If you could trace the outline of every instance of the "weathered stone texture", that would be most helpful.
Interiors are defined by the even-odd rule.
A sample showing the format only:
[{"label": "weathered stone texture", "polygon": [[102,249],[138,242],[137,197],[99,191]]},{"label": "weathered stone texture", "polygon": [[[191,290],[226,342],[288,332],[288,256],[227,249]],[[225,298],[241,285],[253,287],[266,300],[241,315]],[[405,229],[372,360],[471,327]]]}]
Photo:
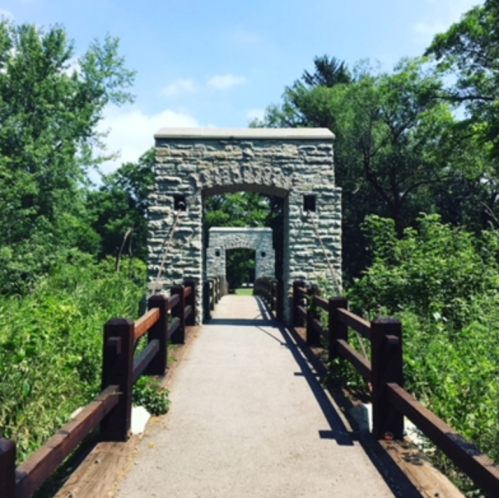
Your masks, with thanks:
[{"label": "weathered stone texture", "polygon": [[[341,276],[341,222],[340,189],[335,187],[333,161],[332,134],[324,130],[214,130],[198,129],[185,133],[163,130],[156,137],[156,182],[150,194],[151,207],[149,211],[149,281],[155,283],[167,241],[177,214],[179,218],[159,284],[164,290],[193,276],[200,284],[207,276],[207,265],[202,262],[208,241],[203,240],[202,217],[204,196],[237,191],[255,191],[284,198],[284,232],[283,249],[284,261],[277,261],[275,265],[282,265],[284,289],[289,290],[293,279],[302,279],[313,282],[320,278],[330,278],[327,262],[310,218],[313,216],[329,258],[337,273]],[[303,211],[304,195],[315,196],[316,211],[310,215]],[[187,210],[178,214],[174,208],[175,196],[185,196]],[[284,299],[284,314],[286,321],[290,322],[290,305],[288,299]],[[201,317],[201,294],[198,309],[198,321]]]},{"label": "weathered stone texture", "polygon": [[232,249],[250,249],[255,251],[255,278],[266,277],[275,277],[275,252],[273,246],[273,240],[272,229],[268,228],[236,227],[231,228],[221,227],[212,227],[209,231],[209,237],[208,246],[206,252],[206,273],[208,277],[221,276],[226,277],[226,251]]}]

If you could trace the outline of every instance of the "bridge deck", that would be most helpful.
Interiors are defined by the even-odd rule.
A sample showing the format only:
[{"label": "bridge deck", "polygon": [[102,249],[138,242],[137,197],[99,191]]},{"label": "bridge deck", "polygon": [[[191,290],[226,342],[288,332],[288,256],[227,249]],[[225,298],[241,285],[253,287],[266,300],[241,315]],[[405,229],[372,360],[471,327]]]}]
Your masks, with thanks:
[{"label": "bridge deck", "polygon": [[171,389],[172,406],[169,413],[150,425],[142,441],[136,463],[118,486],[116,498],[174,497],[239,497],[328,497],[335,496],[373,498],[394,496],[354,436],[331,398],[320,386],[310,366],[287,331],[271,320],[253,297],[226,296],[220,301],[211,323],[204,326],[176,372]]}]

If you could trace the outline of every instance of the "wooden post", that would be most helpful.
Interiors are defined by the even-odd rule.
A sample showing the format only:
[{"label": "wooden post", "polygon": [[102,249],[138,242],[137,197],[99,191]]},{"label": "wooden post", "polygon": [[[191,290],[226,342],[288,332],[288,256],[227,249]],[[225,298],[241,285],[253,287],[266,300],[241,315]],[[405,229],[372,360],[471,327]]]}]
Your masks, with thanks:
[{"label": "wooden post", "polygon": [[318,318],[318,314],[313,300],[314,296],[318,295],[318,289],[317,285],[312,285],[307,289],[308,301],[307,306],[306,329],[306,342],[309,346],[312,345],[320,345],[320,335],[315,330],[313,324],[314,320]]},{"label": "wooden post", "polygon": [[159,308],[160,314],[160,319],[148,330],[148,341],[150,342],[156,339],[159,341],[159,350],[146,369],[144,374],[151,375],[164,375],[167,367],[168,347],[168,299],[166,296],[158,295],[154,295],[149,298],[148,305],[149,309]]},{"label": "wooden post", "polygon": [[15,465],[16,457],[16,446],[14,442],[4,438],[0,438],[0,497],[5,498],[16,498],[16,469]]},{"label": "wooden post", "polygon": [[171,339],[174,344],[185,344],[185,328],[186,324],[185,317],[185,307],[184,286],[173,286],[171,290],[171,295],[179,295],[179,303],[173,308],[171,312],[173,318],[178,318],[180,322],[179,327],[175,332]]},{"label": "wooden post", "polygon": [[299,293],[298,288],[305,287],[305,283],[302,281],[294,281],[293,284],[293,326],[298,327],[303,327],[303,320],[299,313],[298,308],[301,304],[301,298]]},{"label": "wooden post", "polygon": [[116,318],[108,321],[104,327],[103,363],[102,378],[102,390],[111,385],[119,385],[119,402],[113,409],[102,421],[100,427],[101,439],[105,441],[126,441],[129,436],[131,421],[132,393],[133,357],[134,349],[134,324],[131,320]]},{"label": "wooden post", "polygon": [[337,311],[339,308],[348,309],[348,300],[343,297],[331,297],[328,302],[328,322],[329,340],[328,349],[329,361],[330,361],[339,356],[336,341],[338,339],[342,339],[348,342],[348,327],[339,321]]},{"label": "wooden post", "polygon": [[205,321],[211,319],[210,295],[210,281],[205,281],[203,285],[203,316]]},{"label": "wooden post", "polygon": [[283,319],[283,306],[284,300],[288,295],[288,290],[284,288],[284,282],[280,280],[277,280],[277,284],[276,307],[276,316],[277,320],[282,321]]},{"label": "wooden post", "polygon": [[191,314],[187,317],[186,322],[186,326],[194,326],[196,323],[196,280],[189,278],[184,281],[184,285],[191,288],[191,293],[186,299],[186,306],[191,306]]},{"label": "wooden post", "polygon": [[372,368],[373,432],[376,438],[381,439],[391,438],[396,439],[402,439],[404,427],[403,415],[391,405],[388,395],[386,384],[390,382],[397,383],[403,388],[402,328],[400,321],[390,317],[375,318],[371,323]]},{"label": "wooden post", "polygon": [[210,310],[213,311],[215,307],[215,282],[213,278],[209,280],[210,288]]}]

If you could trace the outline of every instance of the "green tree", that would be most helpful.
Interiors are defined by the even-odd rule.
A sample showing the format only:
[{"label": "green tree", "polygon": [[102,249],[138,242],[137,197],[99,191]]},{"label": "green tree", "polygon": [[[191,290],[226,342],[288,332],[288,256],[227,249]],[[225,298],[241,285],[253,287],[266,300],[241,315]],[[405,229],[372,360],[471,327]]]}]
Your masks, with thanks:
[{"label": "green tree", "polygon": [[480,131],[484,140],[493,143],[492,154],[499,157],[499,109],[498,105],[499,97],[499,0],[486,0],[482,6],[477,6],[468,11],[459,22],[455,23],[446,32],[436,36],[426,53],[434,56],[440,68],[457,77],[457,81],[441,96],[463,105],[468,113],[467,118],[472,121],[481,123]]},{"label": "green tree", "polygon": [[373,213],[394,218],[399,234],[416,220],[419,211],[433,209],[432,193],[435,186],[443,182],[449,171],[449,158],[453,152],[450,138],[454,123],[450,105],[435,98],[443,85],[440,75],[427,65],[424,59],[402,60],[392,74],[376,72],[370,65],[360,64],[354,68],[352,79],[347,83],[337,83],[333,87],[321,86],[308,87],[300,82],[286,89],[281,106],[268,107],[263,124],[269,126],[326,126],[335,133],[335,168],[337,183],[343,190],[343,221],[345,265],[348,276],[355,276],[366,263],[363,238],[359,227],[366,214]]},{"label": "green tree", "polygon": [[64,248],[76,245],[86,250],[95,250],[98,238],[85,220],[84,187],[88,182],[86,172],[103,158],[95,154],[100,142],[96,127],[107,104],[112,103],[118,105],[133,100],[127,89],[133,81],[133,72],[125,68],[123,58],[118,55],[118,40],[107,36],[103,43],[95,41],[80,58],[74,59],[74,48],[65,31],[57,26],[46,30],[29,24],[15,25],[3,19],[0,23],[0,157],[0,188],[4,194],[0,197],[0,266],[5,269],[11,287],[0,291],[18,291],[36,275],[51,269]]},{"label": "green tree", "polygon": [[138,163],[125,163],[116,172],[103,176],[101,185],[98,190],[89,191],[87,195],[87,207],[92,227],[101,238],[100,257],[110,255],[115,257],[119,254],[121,246],[126,243],[126,251],[143,260],[147,260],[147,223],[148,195],[149,188],[154,182],[154,175],[153,168],[155,161],[155,149],[151,149],[140,157]]}]

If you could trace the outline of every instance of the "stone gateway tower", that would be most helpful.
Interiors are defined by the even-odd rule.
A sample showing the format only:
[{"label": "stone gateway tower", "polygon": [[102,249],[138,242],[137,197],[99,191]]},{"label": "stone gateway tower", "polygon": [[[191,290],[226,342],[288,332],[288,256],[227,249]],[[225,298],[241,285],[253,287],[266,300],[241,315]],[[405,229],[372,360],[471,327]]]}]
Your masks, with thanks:
[{"label": "stone gateway tower", "polygon": [[[240,191],[251,191],[282,198],[283,207],[282,248],[275,253],[283,255],[276,262],[276,275],[280,280],[280,289],[284,297],[281,313],[286,323],[291,322],[289,296],[292,280],[301,279],[312,282],[322,278],[332,279],[328,259],[337,275],[341,275],[341,190],[335,186],[333,159],[333,134],[327,129],[304,128],[300,129],[187,129],[164,128],[155,135],[156,154],[155,183],[150,194],[149,223],[149,254],[148,269],[150,288],[162,292],[188,278],[194,278],[200,284],[206,279],[206,256],[207,240],[204,240],[203,219],[204,199],[211,195]],[[202,315],[202,285],[199,285],[198,323]]]}]

